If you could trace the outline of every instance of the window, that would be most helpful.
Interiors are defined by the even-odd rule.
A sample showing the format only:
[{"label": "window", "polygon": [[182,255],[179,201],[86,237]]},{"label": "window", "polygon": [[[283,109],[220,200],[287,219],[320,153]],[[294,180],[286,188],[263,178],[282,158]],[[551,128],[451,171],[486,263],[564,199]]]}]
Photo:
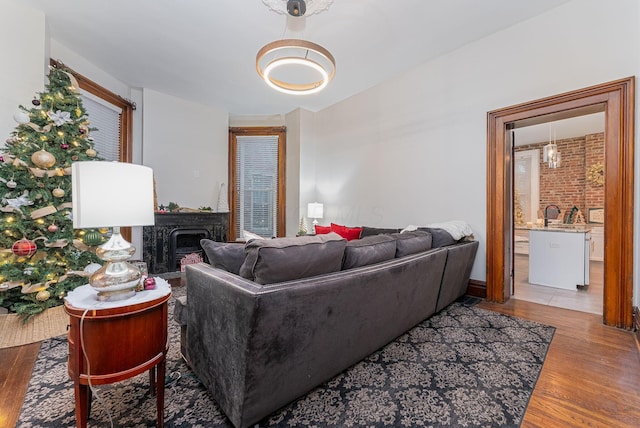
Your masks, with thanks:
[{"label": "window", "polygon": [[243,239],[243,230],[268,238],[285,235],[285,215],[284,211],[285,189],[284,182],[285,178],[284,167],[286,140],[285,128],[264,128],[230,128],[230,145],[229,156],[231,192],[230,197],[230,225],[229,236],[230,240]]},{"label": "window", "polygon": [[90,126],[99,129],[92,133],[96,150],[100,156],[108,160],[117,160],[123,162],[132,162],[132,118],[135,104],[110,91],[64,65],[62,62],[51,59],[50,64],[67,71],[75,77],[81,90],[82,102],[89,116]]},{"label": "window", "polygon": [[[81,90],[82,103],[89,116],[90,126],[99,129],[91,134],[94,140],[94,146],[99,156],[107,160],[116,160],[122,162],[132,162],[132,123],[135,104],[125,99],[101,86],[66,66],[60,61],[50,59],[51,65],[67,71],[75,77]],[[120,232],[126,240],[131,241],[131,227],[123,227]]]},{"label": "window", "polygon": [[525,221],[528,222],[536,223],[538,217],[539,201],[539,169],[540,155],[539,150],[515,151],[514,176],[515,188]]}]

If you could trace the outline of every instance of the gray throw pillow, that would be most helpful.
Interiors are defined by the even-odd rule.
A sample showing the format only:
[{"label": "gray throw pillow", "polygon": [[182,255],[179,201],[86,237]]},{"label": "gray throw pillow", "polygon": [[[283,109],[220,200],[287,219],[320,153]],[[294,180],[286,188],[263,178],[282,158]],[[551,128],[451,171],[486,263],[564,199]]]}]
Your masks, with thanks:
[{"label": "gray throw pillow", "polygon": [[412,232],[399,233],[391,235],[396,239],[396,256],[397,258],[428,250],[432,248],[432,237],[429,232],[421,231],[410,231]]},{"label": "gray throw pillow", "polygon": [[391,234],[400,232],[401,229],[395,228],[381,228],[362,226],[362,230],[360,236],[360,238],[382,234]]},{"label": "gray throw pillow", "polygon": [[228,243],[218,242],[207,239],[202,239],[200,243],[207,257],[210,264],[215,267],[238,275],[240,271],[240,268],[245,258],[244,247],[244,243]]},{"label": "gray throw pillow", "polygon": [[341,270],[346,240],[335,233],[331,233],[312,236],[304,236],[288,238],[278,238],[266,240],[253,240],[245,245],[245,260],[240,269],[240,276],[261,284],[269,284],[310,277]]},{"label": "gray throw pillow", "polygon": [[452,237],[450,233],[443,229],[438,228],[420,227],[417,229],[420,231],[425,231],[431,233],[432,237],[432,247],[437,248],[441,247],[455,244],[457,241]]},{"label": "gray throw pillow", "polygon": [[395,257],[396,249],[396,241],[392,236],[385,234],[367,236],[363,238],[347,242],[342,269],[349,269],[357,267],[369,265],[392,259]]}]

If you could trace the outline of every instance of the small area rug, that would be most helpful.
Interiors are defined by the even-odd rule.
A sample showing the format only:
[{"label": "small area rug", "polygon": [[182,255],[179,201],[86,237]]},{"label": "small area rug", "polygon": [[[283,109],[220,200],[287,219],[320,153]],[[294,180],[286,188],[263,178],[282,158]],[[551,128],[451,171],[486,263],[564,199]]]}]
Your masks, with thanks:
[{"label": "small area rug", "polygon": [[[538,378],[555,328],[481,309],[469,304],[457,302],[415,327],[386,346],[256,425],[262,427],[519,427]],[[66,361],[68,352],[65,336],[44,341],[37,359],[17,427],[72,427],[75,423],[73,385],[68,378]],[[167,366],[167,385],[165,399],[165,427],[204,427],[227,428],[233,427],[205,389],[191,373],[179,355],[179,326],[173,321],[171,300],[169,329],[170,343]],[[113,427],[155,427],[155,399],[149,396],[148,376],[144,374],[122,382],[98,387],[99,400],[94,399],[89,427],[110,427],[109,417],[113,418]],[[174,297],[185,293],[184,286],[173,289]]]},{"label": "small area rug", "polygon": [[26,322],[20,315],[12,314],[6,314],[0,315],[0,348],[5,348],[24,345],[31,343],[37,342],[64,334],[67,330],[69,322],[69,317],[64,311],[64,307],[61,305],[46,310],[42,313],[38,314],[34,316]]}]

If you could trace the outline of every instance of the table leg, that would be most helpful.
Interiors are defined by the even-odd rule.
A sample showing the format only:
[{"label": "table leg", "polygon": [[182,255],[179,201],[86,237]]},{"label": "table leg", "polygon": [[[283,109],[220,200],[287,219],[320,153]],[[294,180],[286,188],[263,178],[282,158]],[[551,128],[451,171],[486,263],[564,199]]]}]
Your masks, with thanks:
[{"label": "table leg", "polygon": [[150,393],[151,395],[152,396],[156,395],[156,365],[149,370]]},{"label": "table leg", "polygon": [[81,384],[78,382],[74,382],[75,401],[76,421],[76,428],[85,428],[87,425],[87,420],[90,412],[91,392],[88,386]]},{"label": "table leg", "polygon": [[156,366],[157,370],[157,388],[156,388],[158,428],[162,428],[164,423],[164,401],[165,381],[166,359],[166,355],[163,355],[161,362]]}]

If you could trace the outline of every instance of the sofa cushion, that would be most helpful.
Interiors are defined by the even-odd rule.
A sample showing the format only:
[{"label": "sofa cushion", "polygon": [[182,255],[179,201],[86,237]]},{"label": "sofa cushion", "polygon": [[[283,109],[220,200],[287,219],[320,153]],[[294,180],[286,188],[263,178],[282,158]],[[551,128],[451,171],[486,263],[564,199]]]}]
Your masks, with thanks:
[{"label": "sofa cushion", "polygon": [[348,241],[346,246],[342,269],[348,269],[373,264],[392,259],[395,257],[396,249],[396,240],[389,235],[378,235],[368,236],[360,239]]},{"label": "sofa cushion", "polygon": [[211,265],[215,267],[235,274],[239,274],[240,268],[245,259],[244,244],[240,243],[225,243],[213,241],[209,239],[202,239],[200,243]]},{"label": "sofa cushion", "polygon": [[336,233],[331,233],[312,236],[305,236],[289,238],[277,238],[269,240],[254,240],[245,245],[245,259],[240,269],[240,276],[261,284],[269,284],[310,277],[341,270],[346,241]]},{"label": "sofa cushion", "polygon": [[318,235],[323,234],[327,234],[331,232],[331,227],[329,226],[314,225],[315,234]]},{"label": "sofa cushion", "polygon": [[391,234],[400,232],[400,229],[396,228],[381,228],[362,226],[362,231],[360,237],[363,238],[369,236],[377,235],[382,234]]},{"label": "sofa cushion", "polygon": [[403,257],[412,254],[428,250],[432,248],[432,237],[429,232],[421,231],[412,231],[414,232],[397,233],[390,235],[396,239],[396,257]]},{"label": "sofa cushion", "polygon": [[360,238],[360,233],[361,235],[362,228],[358,227],[349,227],[332,223],[331,224],[331,231],[336,233],[344,238],[348,241]]},{"label": "sofa cushion", "polygon": [[450,233],[443,229],[438,228],[420,227],[419,226],[418,231],[425,231],[431,233],[432,237],[432,247],[437,248],[441,247],[455,244],[457,241],[452,237]]}]

